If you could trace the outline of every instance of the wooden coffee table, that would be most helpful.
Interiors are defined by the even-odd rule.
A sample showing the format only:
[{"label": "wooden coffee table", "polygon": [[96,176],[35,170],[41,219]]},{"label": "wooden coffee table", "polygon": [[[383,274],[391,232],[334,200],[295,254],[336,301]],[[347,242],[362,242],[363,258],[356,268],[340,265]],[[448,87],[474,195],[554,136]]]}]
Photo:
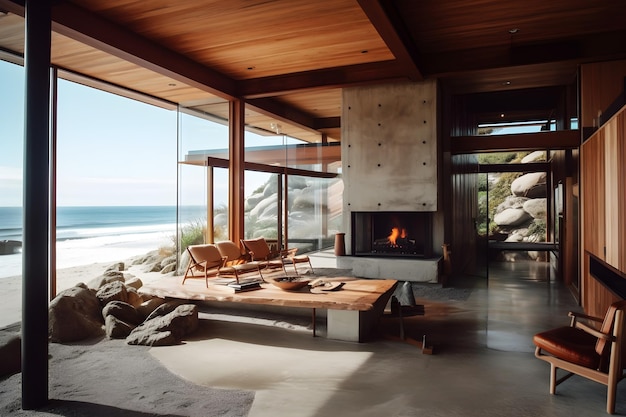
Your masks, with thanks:
[{"label": "wooden coffee table", "polygon": [[167,277],[143,286],[139,289],[139,293],[166,298],[173,298],[200,301],[212,301],[277,306],[308,308],[313,309],[313,318],[317,309],[327,309],[327,337],[333,339],[361,342],[365,341],[380,317],[397,284],[397,280],[361,279],[350,277],[328,277],[314,276],[327,281],[345,283],[339,291],[311,291],[306,288],[296,291],[285,291],[269,283],[261,283],[262,289],[237,293],[232,289],[223,285],[210,285],[207,289],[203,280],[187,280],[184,286],[180,277]]}]

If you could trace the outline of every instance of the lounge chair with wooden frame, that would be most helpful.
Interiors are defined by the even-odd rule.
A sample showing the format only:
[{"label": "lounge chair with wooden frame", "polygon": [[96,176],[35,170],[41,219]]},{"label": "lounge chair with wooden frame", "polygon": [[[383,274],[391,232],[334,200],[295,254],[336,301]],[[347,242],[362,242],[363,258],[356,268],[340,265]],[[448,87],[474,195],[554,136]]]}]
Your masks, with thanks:
[{"label": "lounge chair with wooden frame", "polygon": [[282,250],[272,250],[266,240],[263,237],[254,239],[242,239],[241,242],[243,247],[249,254],[252,260],[260,262],[262,269],[274,269],[281,268],[287,274],[286,265],[291,265],[294,269],[295,274],[298,275],[297,264],[302,263],[308,263],[312,272],[313,270],[309,257],[306,255],[296,255],[298,248],[294,248]]},{"label": "lounge chair with wooden frame", "polygon": [[[571,321],[570,326],[561,327],[536,334],[532,340],[536,346],[535,357],[551,364],[550,385],[550,393],[555,394],[557,385],[576,374],[607,386],[607,413],[611,414],[615,413],[616,387],[620,380],[624,377],[622,360],[624,345],[624,311],[626,307],[626,299],[613,303],[608,309],[604,319],[590,316],[583,314],[570,312]],[[599,330],[581,322],[583,319],[589,322],[601,323]],[[569,373],[557,380],[557,369],[565,370]]]},{"label": "lounge chair with wooden frame", "polygon": [[260,263],[256,261],[252,261],[238,245],[229,240],[215,243],[215,245],[222,256],[227,257],[224,266],[219,271],[219,277],[226,277],[233,276],[235,279],[238,284],[241,276],[248,274],[254,274],[263,280],[261,272]]},{"label": "lounge chair with wooden frame", "polygon": [[221,254],[215,245],[211,244],[202,244],[200,245],[191,245],[186,248],[189,255],[189,261],[182,283],[183,285],[188,278],[193,278],[204,277],[207,288],[208,288],[208,280],[219,275],[220,269],[224,267],[227,258]]}]

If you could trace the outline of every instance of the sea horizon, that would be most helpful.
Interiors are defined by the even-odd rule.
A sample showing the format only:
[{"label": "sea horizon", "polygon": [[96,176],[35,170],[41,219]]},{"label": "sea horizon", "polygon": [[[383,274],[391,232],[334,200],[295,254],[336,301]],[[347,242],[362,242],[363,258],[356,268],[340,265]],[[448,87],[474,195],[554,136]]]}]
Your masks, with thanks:
[{"label": "sea horizon", "polygon": [[[169,230],[174,230],[177,221],[176,212],[177,206],[169,205],[127,206],[121,205],[99,206],[57,206],[56,227],[57,242],[69,239],[82,239],[91,237],[154,232]],[[22,229],[23,225],[22,206],[1,206],[0,211],[0,240],[22,240]],[[183,224],[200,219],[205,219],[206,209],[201,205],[179,206],[178,223]]]},{"label": "sea horizon", "polygon": [[[176,232],[176,206],[58,206],[57,211],[56,245],[57,269],[103,262],[115,262],[142,255],[165,246],[173,245]],[[22,207],[0,207],[0,241],[7,240],[22,241]],[[22,274],[22,254],[18,253],[0,255],[0,279]],[[181,206],[178,216],[180,225],[204,219],[206,215],[206,209],[202,206]]]}]

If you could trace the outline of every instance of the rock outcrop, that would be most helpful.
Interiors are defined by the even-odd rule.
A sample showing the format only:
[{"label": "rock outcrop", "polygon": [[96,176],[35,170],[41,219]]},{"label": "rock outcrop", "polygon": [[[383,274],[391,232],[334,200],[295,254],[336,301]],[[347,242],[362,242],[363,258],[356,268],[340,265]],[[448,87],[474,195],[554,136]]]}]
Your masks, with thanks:
[{"label": "rock outcrop", "polygon": [[21,371],[21,340],[20,333],[12,333],[4,332],[0,334],[0,378],[14,374]]},{"label": "rock outcrop", "polygon": [[49,337],[52,342],[57,342],[61,343],[78,341],[103,335],[103,321],[101,313],[102,307],[94,291],[90,290],[85,284],[80,283],[76,286],[63,291],[56,296],[50,303],[48,325]]},{"label": "rock outcrop", "polygon": [[183,338],[194,331],[198,325],[198,311],[196,305],[177,302],[168,302],[161,298],[141,295],[137,290],[142,286],[142,281],[132,276],[125,277],[123,271],[124,265],[119,263],[109,268],[103,275],[92,280],[89,286],[81,283],[60,293],[49,305],[49,340],[58,343],[74,342],[105,335],[110,338],[127,339],[127,343],[160,346],[180,343]]},{"label": "rock outcrop", "polygon": [[[495,211],[493,219],[498,228],[492,234],[502,236],[504,241],[513,242],[540,242],[545,241],[545,236],[547,213],[547,191],[546,174],[542,172],[532,172],[520,176],[511,182],[510,189],[510,195],[499,204]],[[545,154],[542,150],[530,154],[522,159],[522,163],[530,163],[545,158]]]}]

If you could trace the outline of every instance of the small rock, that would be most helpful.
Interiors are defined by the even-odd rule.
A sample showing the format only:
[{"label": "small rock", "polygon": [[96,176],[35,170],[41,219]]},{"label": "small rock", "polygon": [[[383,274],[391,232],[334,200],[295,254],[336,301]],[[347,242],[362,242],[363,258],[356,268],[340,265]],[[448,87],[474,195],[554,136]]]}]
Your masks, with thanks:
[{"label": "small rock", "polygon": [[97,291],[96,296],[100,301],[102,306],[104,306],[110,302],[115,300],[124,302],[128,302],[128,297],[126,288],[123,282],[115,281],[104,285]]},{"label": "small rock", "polygon": [[140,313],[142,317],[146,318],[158,307],[166,302],[165,300],[161,298],[155,297],[140,304],[140,306],[136,307],[138,312]]},{"label": "small rock", "polygon": [[140,278],[134,277],[131,278],[125,281],[125,285],[128,287],[132,287],[136,289],[138,289],[142,287],[143,285],[143,283]]},{"label": "small rock", "polygon": [[108,338],[115,339],[123,339],[127,337],[132,331],[135,327],[119,319],[112,315],[107,315],[105,322],[105,331]]},{"label": "small rock", "polygon": [[143,319],[139,312],[130,304],[124,302],[118,301],[110,301],[102,310],[102,314],[105,320],[107,316],[111,315],[120,320],[124,322],[136,325],[140,324],[143,320]]},{"label": "small rock", "polygon": [[140,345],[159,346],[177,344],[184,336],[189,334],[196,330],[198,326],[198,311],[197,306],[190,304],[183,304],[175,308],[175,310],[163,316],[159,316],[145,321],[140,325],[134,329],[126,339],[127,343],[133,345]]}]

